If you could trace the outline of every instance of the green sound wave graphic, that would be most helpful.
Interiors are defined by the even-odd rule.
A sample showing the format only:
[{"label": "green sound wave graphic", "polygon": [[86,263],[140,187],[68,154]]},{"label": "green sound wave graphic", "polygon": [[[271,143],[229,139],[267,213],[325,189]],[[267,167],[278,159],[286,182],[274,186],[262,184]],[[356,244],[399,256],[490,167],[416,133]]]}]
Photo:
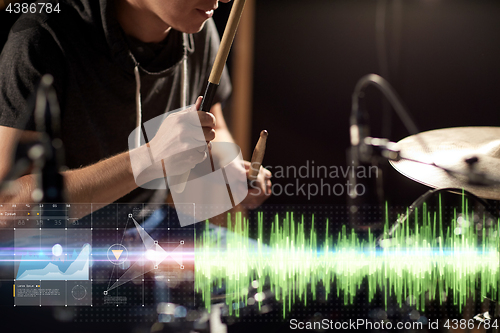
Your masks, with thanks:
[{"label": "green sound wave graphic", "polygon": [[[315,301],[317,285],[323,284],[327,297],[342,297],[345,305],[352,304],[361,284],[367,279],[369,301],[373,300],[377,292],[382,292],[387,309],[388,298],[395,296],[400,307],[409,296],[413,299],[417,310],[425,311],[426,298],[441,302],[452,293],[454,302],[461,311],[468,297],[475,294],[476,289],[480,288],[480,295],[500,300],[499,239],[500,221],[487,220],[483,213],[482,224],[475,223],[477,215],[463,207],[461,214],[455,209],[451,222],[444,228],[441,207],[438,212],[428,211],[425,203],[420,213],[417,209],[411,222],[407,221],[389,237],[381,242],[382,247],[377,246],[376,238],[370,231],[366,240],[361,239],[353,230],[348,232],[346,226],[335,236],[329,234],[329,220],[323,221],[326,225],[326,236],[320,240],[315,229],[314,215],[309,225],[305,223],[303,215],[297,220],[293,213],[286,213],[282,219],[277,213],[271,225],[271,232],[267,243],[263,236],[265,223],[262,212],[258,214],[258,236],[255,244],[249,241],[249,221],[237,215],[235,224],[231,226],[231,216],[228,216],[228,225],[227,248],[221,248],[221,232],[209,232],[208,227],[196,243],[195,258],[195,289],[202,295],[206,308],[210,308],[211,294],[215,288],[225,287],[226,299],[230,314],[239,315],[239,307],[233,310],[232,303],[247,304],[248,288],[254,280],[258,281],[258,295],[262,293],[264,284],[269,285],[276,298],[283,304],[282,311],[283,318],[297,301],[307,305],[308,293]],[[389,231],[389,223],[386,219],[385,232]]]}]

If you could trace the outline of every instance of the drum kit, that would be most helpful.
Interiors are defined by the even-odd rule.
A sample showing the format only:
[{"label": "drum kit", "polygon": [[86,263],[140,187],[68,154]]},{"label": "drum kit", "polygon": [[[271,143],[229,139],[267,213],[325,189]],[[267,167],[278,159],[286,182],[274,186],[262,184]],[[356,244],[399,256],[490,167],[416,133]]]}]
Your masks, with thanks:
[{"label": "drum kit", "polygon": [[[429,202],[436,202],[436,194],[447,193],[458,194],[472,202],[472,210],[477,212],[481,211],[493,221],[499,219],[498,210],[494,204],[496,200],[500,200],[500,127],[457,127],[432,130],[409,136],[390,146],[390,150],[396,153],[397,157],[393,159],[389,158],[390,164],[401,174],[417,182],[434,188],[418,198],[387,232],[380,236],[378,240],[378,246],[390,240],[399,228],[409,222],[416,209]],[[499,316],[499,303],[485,298],[485,303],[481,305],[482,311],[473,319],[482,322]],[[477,227],[481,228],[480,221],[476,221]],[[485,224],[486,234],[490,231]],[[490,311],[484,311],[485,305]]]}]

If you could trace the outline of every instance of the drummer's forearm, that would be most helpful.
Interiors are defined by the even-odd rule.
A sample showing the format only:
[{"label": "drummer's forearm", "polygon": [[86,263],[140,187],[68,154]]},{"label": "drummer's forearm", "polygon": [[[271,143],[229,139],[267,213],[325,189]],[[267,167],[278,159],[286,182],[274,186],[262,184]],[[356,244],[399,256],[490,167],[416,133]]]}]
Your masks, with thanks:
[{"label": "drummer's forearm", "polygon": [[[134,178],[130,162],[129,153],[127,152],[115,156],[86,167],[63,172],[65,194],[68,203],[95,203],[94,209],[97,209],[118,199],[131,191],[137,187]],[[19,178],[13,184],[10,191],[3,192],[0,196],[0,202],[5,203],[34,203],[35,201],[32,196],[33,191],[36,187],[36,175],[30,174]]]},{"label": "drummer's forearm", "polygon": [[70,203],[88,203],[107,204],[112,203],[133,190],[137,187],[132,170],[129,154],[127,151],[89,166],[79,169],[70,170],[63,173],[67,198]]},{"label": "drummer's forearm", "polygon": [[[125,152],[98,162],[92,165],[77,169],[73,169],[62,173],[64,178],[64,187],[67,203],[92,203],[95,209],[99,208],[115,201],[137,188],[132,169],[129,153]],[[31,174],[19,178],[14,183],[13,190],[0,193],[0,202],[5,203],[34,203],[35,201],[32,196],[33,191],[36,187],[36,176]],[[224,120],[220,103],[216,103],[210,111],[217,117],[216,136],[216,141],[225,142],[234,142]]]}]

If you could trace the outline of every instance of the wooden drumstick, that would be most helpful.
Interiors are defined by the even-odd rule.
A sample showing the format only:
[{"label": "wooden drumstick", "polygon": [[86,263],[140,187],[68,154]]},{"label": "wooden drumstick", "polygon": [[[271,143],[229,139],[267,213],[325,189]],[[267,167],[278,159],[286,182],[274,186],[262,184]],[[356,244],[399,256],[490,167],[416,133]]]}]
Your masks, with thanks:
[{"label": "wooden drumstick", "polygon": [[242,14],[246,0],[235,0],[225,30],[214,62],[200,109],[202,111],[209,112],[212,106],[216,91],[220,83],[222,73],[230,51]]},{"label": "wooden drumstick", "polygon": [[248,177],[250,181],[256,181],[262,164],[265,153],[266,145],[268,134],[267,129],[260,132],[260,136],[252,155],[250,168]]},{"label": "wooden drumstick", "polygon": [[[246,0],[235,0],[219,47],[211,72],[200,109],[200,111],[210,112],[217,89],[220,83],[221,77],[240,21]],[[169,187],[176,193],[181,193],[184,191],[190,172],[190,170],[183,174],[176,176],[169,177],[171,181],[169,183],[177,184]],[[208,151],[213,173],[215,169],[211,153],[210,146]]]}]

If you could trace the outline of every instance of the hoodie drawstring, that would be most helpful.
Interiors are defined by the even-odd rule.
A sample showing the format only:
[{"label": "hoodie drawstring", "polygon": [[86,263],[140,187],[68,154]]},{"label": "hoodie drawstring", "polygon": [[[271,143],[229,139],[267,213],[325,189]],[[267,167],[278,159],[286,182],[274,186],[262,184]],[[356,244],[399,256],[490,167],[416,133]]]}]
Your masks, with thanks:
[{"label": "hoodie drawstring", "polygon": [[[182,108],[186,107],[188,103],[188,52],[194,52],[194,41],[192,35],[190,34],[183,33],[183,56],[182,60],[181,81],[181,94],[180,99]],[[136,87],[135,99],[136,105],[136,127],[135,146],[136,148],[141,145],[142,121],[141,86],[141,82],[139,68],[139,64],[131,54],[133,60],[135,64],[134,72]]]},{"label": "hoodie drawstring", "polygon": [[182,65],[181,88],[182,86],[181,95],[181,108],[185,108],[188,104],[188,52],[192,52],[194,49],[194,43],[192,35],[190,34],[183,33],[183,39],[184,53],[183,58]]},{"label": "hoodie drawstring", "polygon": [[134,71],[136,86],[135,100],[136,104],[136,129],[135,144],[135,148],[137,148],[141,145],[142,121],[142,116],[141,93],[141,85],[139,69],[139,65],[137,62],[134,68]]}]

